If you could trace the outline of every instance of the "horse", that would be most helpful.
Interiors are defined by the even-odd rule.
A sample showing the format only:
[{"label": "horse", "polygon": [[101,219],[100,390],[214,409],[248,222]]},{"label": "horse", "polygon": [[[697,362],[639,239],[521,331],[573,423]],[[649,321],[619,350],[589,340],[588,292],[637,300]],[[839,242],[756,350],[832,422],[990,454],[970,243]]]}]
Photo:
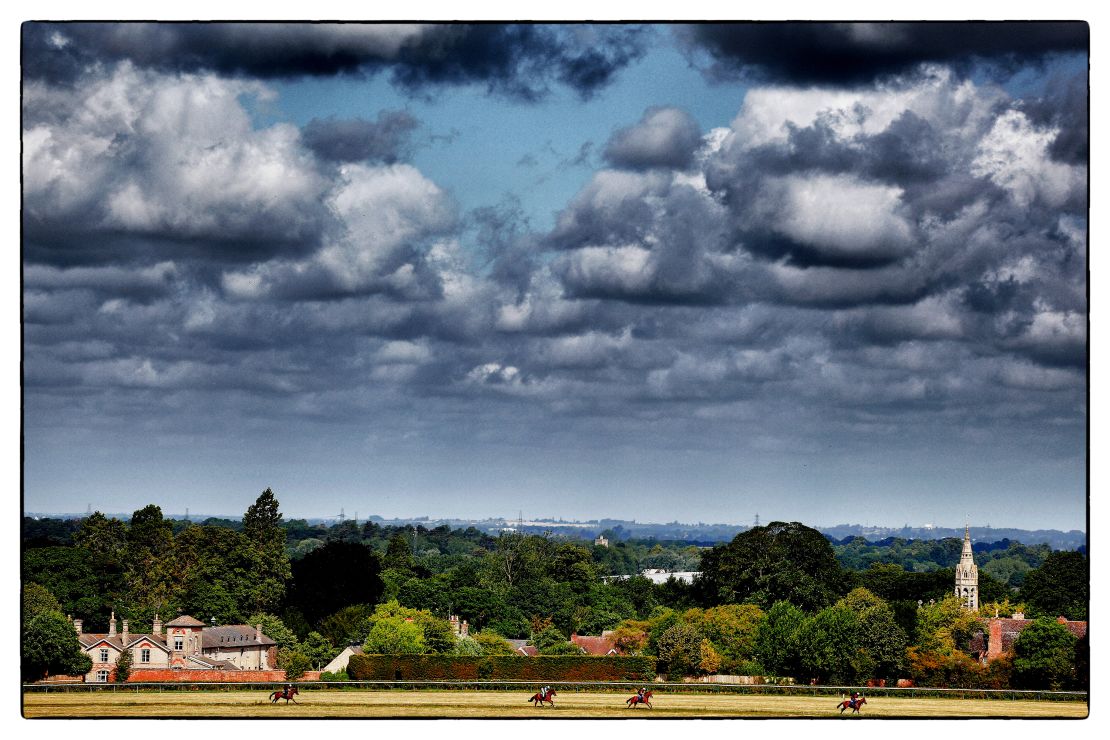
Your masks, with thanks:
[{"label": "horse", "polygon": [[853,710],[852,714],[858,714],[862,705],[867,703],[864,696],[861,695],[853,699],[845,699],[836,705],[840,710],[841,714],[843,714],[844,710],[850,708]]},{"label": "horse", "polygon": [[629,708],[634,708],[637,704],[644,703],[649,709],[653,707],[650,701],[654,691],[649,690],[644,692],[642,696],[639,694],[634,695],[625,701]]},{"label": "horse", "polygon": [[295,705],[299,703],[292,697],[300,693],[295,686],[291,686],[272,692],[269,696],[271,703],[275,703],[280,699],[285,699],[287,705],[291,699]]},{"label": "horse", "polygon": [[556,691],[550,690],[545,694],[538,692],[531,697],[528,701],[532,702],[535,707],[541,706],[546,702],[550,704],[553,709],[554,705],[553,697],[556,696]]}]

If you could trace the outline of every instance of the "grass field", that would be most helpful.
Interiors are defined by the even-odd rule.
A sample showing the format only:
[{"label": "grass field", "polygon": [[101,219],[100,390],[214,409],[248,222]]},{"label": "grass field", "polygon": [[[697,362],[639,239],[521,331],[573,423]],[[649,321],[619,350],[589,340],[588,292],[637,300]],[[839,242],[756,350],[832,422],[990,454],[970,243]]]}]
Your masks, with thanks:
[{"label": "grass field", "polygon": [[[357,718],[361,717],[540,718],[584,718],[813,717],[841,717],[834,697],[671,694],[656,694],[652,708],[627,709],[623,702],[631,693],[565,693],[556,697],[556,707],[535,708],[527,702],[527,692],[475,691],[309,691],[297,697],[300,705],[271,705],[262,691],[135,693],[25,693],[23,713],[27,717],[204,717],[217,718],[264,717]],[[1082,702],[871,697],[858,716],[842,715],[846,722],[871,717],[1049,717],[1086,718],[1089,707]]]}]

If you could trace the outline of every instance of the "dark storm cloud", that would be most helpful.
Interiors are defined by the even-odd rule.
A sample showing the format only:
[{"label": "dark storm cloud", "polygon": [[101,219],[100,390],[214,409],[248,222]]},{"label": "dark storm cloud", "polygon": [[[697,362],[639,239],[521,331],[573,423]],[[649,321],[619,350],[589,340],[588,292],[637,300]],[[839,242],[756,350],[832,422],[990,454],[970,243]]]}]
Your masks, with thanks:
[{"label": "dark storm cloud", "polygon": [[697,123],[691,115],[682,109],[667,107],[654,107],[648,109],[636,125],[616,131],[606,145],[603,156],[612,166],[633,169],[647,169],[659,167],[671,169],[685,169],[692,164],[694,152],[700,145],[701,132]]},{"label": "dark storm cloud", "polygon": [[773,23],[711,24],[688,26],[676,30],[680,39],[693,50],[706,52],[713,61],[711,72],[718,75],[742,74],[758,80],[804,85],[862,85],[885,76],[906,72],[925,62],[965,64],[977,59],[1013,66],[1055,53],[1087,51],[1089,44],[1089,27],[1084,22],[1001,22]]},{"label": "dark storm cloud", "polygon": [[165,72],[213,72],[223,75],[269,78],[369,74],[391,69],[394,83],[416,94],[429,86],[483,84],[492,92],[532,101],[544,96],[552,83],[561,83],[586,98],[611,82],[615,74],[645,53],[645,29],[629,26],[459,25],[227,23],[28,23],[23,25],[23,75],[58,82],[71,82],[98,62],[129,61],[138,66]]},{"label": "dark storm cloud", "polygon": [[[413,120],[392,110],[370,120],[317,119],[305,127],[259,123],[248,112],[270,92],[254,80],[157,72],[175,66],[135,52],[146,67],[100,65],[69,89],[31,78],[24,91],[24,310],[29,408],[39,428],[127,426],[255,429],[258,437],[319,422],[323,441],[417,430],[444,450],[479,433],[492,445],[632,445],[756,455],[882,450],[894,438],[911,447],[931,435],[974,443],[1014,428],[1078,428],[1086,353],[1086,170],[1083,149],[1063,130],[1077,122],[1085,97],[1062,86],[1019,103],[1000,89],[939,72],[854,90],[749,89],[730,127],[702,133],[689,114],[676,108],[636,108],[615,124],[600,168],[559,208],[553,228],[540,233],[515,200],[461,213],[451,194],[406,160]],[[384,41],[273,28],[245,44],[238,63],[227,38],[219,72],[251,73],[246,61],[279,43],[379,46],[348,67],[336,55],[330,71],[392,69],[415,92],[432,85],[473,83],[529,100],[566,78],[586,92],[625,63],[606,40],[624,29],[451,27]],[[146,38],[163,51],[188,42],[175,28],[137,27],[100,43],[114,60]],[[555,166],[598,167],[595,147],[584,141],[575,158]],[[562,152],[534,149],[539,164],[562,159],[577,146],[560,139]],[[73,36],[48,42],[62,58],[79,44]],[[183,55],[190,70],[216,69],[215,62]],[[404,77],[418,51],[430,64]]]},{"label": "dark storm cloud", "polygon": [[648,29],[634,26],[551,26],[525,25],[453,25],[433,27],[404,48],[393,71],[393,82],[416,93],[429,85],[484,83],[490,91],[525,100],[537,100],[547,93],[551,82],[564,83],[585,99],[608,84],[619,71],[643,55],[648,41]]},{"label": "dark storm cloud", "polygon": [[1089,134],[1088,130],[1089,86],[1087,75],[1083,73],[1068,77],[1054,76],[1046,82],[1044,95],[1025,101],[1021,108],[1035,122],[1055,128],[1059,131],[1050,148],[1052,156],[1062,162],[1073,164],[1085,164],[1089,158]]},{"label": "dark storm cloud", "polygon": [[331,117],[324,119],[313,118],[304,128],[302,134],[306,146],[322,159],[334,162],[351,162],[368,161],[390,163],[408,159],[411,133],[419,126],[419,120],[404,111],[380,111],[375,122],[361,118],[347,119],[338,119]]}]

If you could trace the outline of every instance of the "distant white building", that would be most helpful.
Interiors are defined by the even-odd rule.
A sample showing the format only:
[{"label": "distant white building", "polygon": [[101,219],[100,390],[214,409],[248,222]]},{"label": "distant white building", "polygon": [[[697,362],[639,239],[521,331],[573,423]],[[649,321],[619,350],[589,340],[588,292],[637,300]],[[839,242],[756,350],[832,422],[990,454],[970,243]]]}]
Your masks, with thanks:
[{"label": "distant white building", "polygon": [[354,645],[345,648],[322,669],[322,672],[338,673],[347,669],[350,657],[354,655],[362,654],[362,646]]},{"label": "distant white building", "polygon": [[[695,578],[701,574],[697,571],[668,571],[665,569],[645,569],[640,572],[640,576],[647,578],[655,584],[662,584],[672,578],[680,582],[691,584]],[[632,577],[628,575],[608,576],[605,580],[625,580]]]}]

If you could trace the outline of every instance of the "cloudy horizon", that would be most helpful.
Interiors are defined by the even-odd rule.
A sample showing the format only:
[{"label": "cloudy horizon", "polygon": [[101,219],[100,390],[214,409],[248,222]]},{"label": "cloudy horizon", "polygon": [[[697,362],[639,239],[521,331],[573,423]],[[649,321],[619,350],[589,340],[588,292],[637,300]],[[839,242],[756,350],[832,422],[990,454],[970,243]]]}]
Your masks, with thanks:
[{"label": "cloudy horizon", "polygon": [[240,512],[270,486],[288,517],[350,514],[473,518],[511,516],[662,521],[851,523],[1087,529],[1088,26],[1082,23],[933,24],[519,25],[25,23],[22,28],[24,505],[28,511],[129,511],[154,502],[168,512]]}]

